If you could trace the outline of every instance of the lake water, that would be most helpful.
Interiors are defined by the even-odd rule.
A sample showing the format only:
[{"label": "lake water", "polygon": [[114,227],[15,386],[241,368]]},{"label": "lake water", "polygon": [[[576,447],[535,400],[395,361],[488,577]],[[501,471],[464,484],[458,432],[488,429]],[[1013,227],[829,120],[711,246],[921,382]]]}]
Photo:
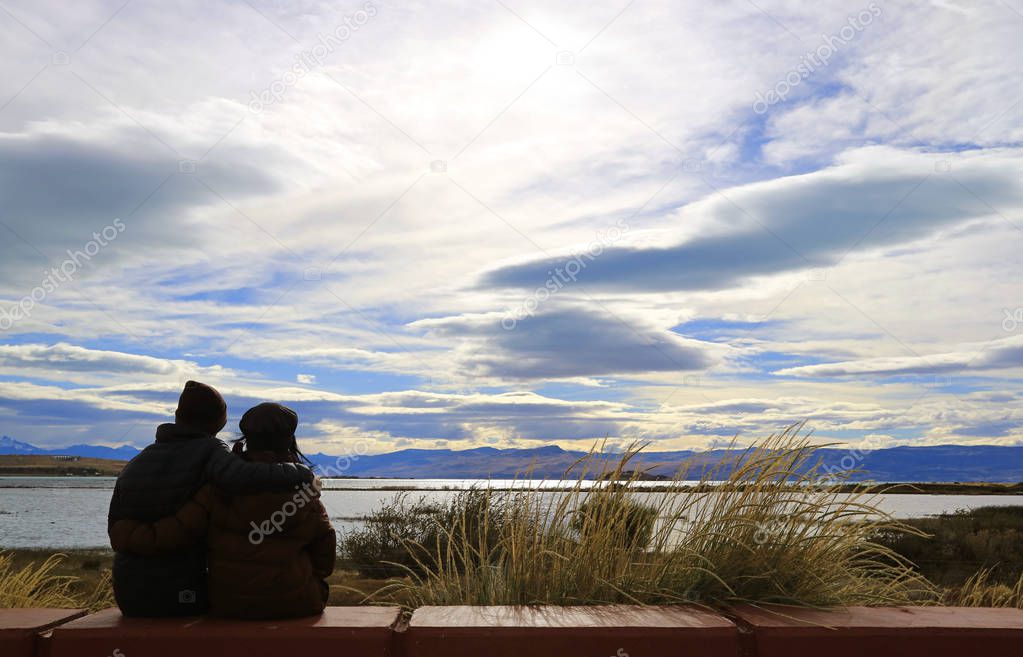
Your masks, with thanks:
[{"label": "lake water", "polygon": [[[114,478],[98,477],[0,477],[0,548],[49,548],[70,549],[107,548],[106,519]],[[397,494],[395,488],[410,490],[410,495],[440,502],[451,498],[460,490],[476,486],[492,485],[498,487],[525,486],[559,487],[558,482],[421,479],[334,479],[325,481],[322,498],[336,528],[342,530],[358,526],[364,517]],[[898,518],[907,519],[985,506],[1023,505],[1023,496],[989,495],[926,495],[890,494],[878,496],[880,507]],[[661,482],[639,482],[657,486]],[[641,497],[658,493],[636,493]]]}]

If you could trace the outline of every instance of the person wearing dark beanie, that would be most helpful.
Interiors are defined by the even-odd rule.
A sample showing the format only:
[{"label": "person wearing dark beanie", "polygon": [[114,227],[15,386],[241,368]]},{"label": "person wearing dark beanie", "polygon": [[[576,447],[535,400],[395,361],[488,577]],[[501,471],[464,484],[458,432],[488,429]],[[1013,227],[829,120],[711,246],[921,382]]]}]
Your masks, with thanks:
[{"label": "person wearing dark beanie", "polygon": [[211,435],[216,435],[227,423],[227,405],[221,394],[213,387],[190,379],[185,385],[180,395],[175,415],[176,422],[204,430]]},{"label": "person wearing dark beanie", "polygon": [[[144,449],[126,465],[117,479],[108,514],[108,531],[120,520],[151,521],[174,514],[206,484],[213,484],[227,493],[241,495],[263,492],[287,492],[313,483],[315,477],[309,467],[299,462],[250,462],[233,454],[225,442],[215,437],[227,422],[227,405],[222,395],[214,387],[195,381],[187,381],[179,396],[174,423],[161,424],[157,429],[155,442]],[[206,555],[202,545],[190,546],[174,553],[155,556],[136,554],[113,545],[115,554],[112,576],[115,599],[124,616],[156,617],[200,615],[208,609]]]},{"label": "person wearing dark beanie", "polygon": [[[111,529],[111,539],[121,548],[155,556],[200,542],[207,547],[210,615],[234,618],[261,619],[311,616],[322,612],[329,599],[328,577],[333,573],[336,556],[336,535],[318,491],[312,487],[289,493],[266,492],[250,495],[230,495],[213,485],[205,486],[175,514],[153,522],[121,520]],[[299,420],[295,411],[281,404],[266,402],[249,409],[238,424],[243,436],[235,442],[235,452],[248,461],[268,463],[296,463],[305,460],[294,439]]]},{"label": "person wearing dark beanie", "polygon": [[242,448],[252,451],[270,451],[288,454],[296,462],[303,462],[305,458],[298,449],[295,433],[298,425],[298,415],[292,409],[277,403],[265,402],[248,409],[238,424],[243,436],[234,443],[236,453]]}]

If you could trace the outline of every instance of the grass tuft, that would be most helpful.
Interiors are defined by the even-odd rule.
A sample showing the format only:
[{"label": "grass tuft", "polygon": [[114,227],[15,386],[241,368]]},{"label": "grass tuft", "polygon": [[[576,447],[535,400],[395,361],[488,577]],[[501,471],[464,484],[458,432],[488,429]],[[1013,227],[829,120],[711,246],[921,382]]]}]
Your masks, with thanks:
[{"label": "grass tuft", "polygon": [[947,589],[943,592],[941,604],[948,606],[975,607],[1007,607],[1023,609],[1023,572],[1014,584],[1006,584],[991,580],[991,573],[990,569],[984,569],[971,576],[965,583],[958,587]]},{"label": "grass tuft", "polygon": [[33,561],[20,566],[15,565],[13,555],[0,552],[0,608],[83,608],[93,611],[108,607],[113,604],[109,572],[103,572],[90,590],[82,590],[81,581],[77,576],[56,574],[66,557],[62,554],[54,554],[39,562]]},{"label": "grass tuft", "polygon": [[[398,594],[411,605],[588,604],[659,604],[694,603],[717,606],[739,603],[782,603],[813,606],[903,604],[935,598],[935,589],[903,557],[875,540],[876,536],[919,532],[878,509],[876,495],[839,492],[841,483],[833,475],[823,476],[815,462],[816,448],[797,424],[742,452],[738,458],[700,474],[701,487],[684,485],[688,472],[682,471],[658,493],[643,493],[638,483],[643,473],[629,466],[643,448],[636,446],[617,456],[597,448],[574,467],[575,483],[559,493],[520,489],[498,491],[482,488],[458,496],[432,519],[433,531],[418,539],[400,539],[412,564],[399,564],[404,574],[376,593],[389,597]],[[605,480],[591,487],[585,479],[592,476]]]}]

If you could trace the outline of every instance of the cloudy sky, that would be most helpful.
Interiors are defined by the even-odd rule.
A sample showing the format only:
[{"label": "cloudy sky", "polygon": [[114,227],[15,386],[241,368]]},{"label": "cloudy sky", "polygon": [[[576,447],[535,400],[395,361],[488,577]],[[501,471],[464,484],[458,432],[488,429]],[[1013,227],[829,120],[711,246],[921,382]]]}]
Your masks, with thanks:
[{"label": "cloudy sky", "polygon": [[843,2],[589,2],[191,1],[63,2],[0,0],[0,433],[40,445],[147,443],[173,410],[180,384],[191,377],[219,386],[231,403],[231,430],[247,406],[270,398],[299,411],[303,444],[312,451],[555,444],[587,448],[594,439],[655,441],[660,449],[701,447],[760,436],[805,419],[820,438],[872,445],[1023,442],[1023,86],[1023,1]]}]

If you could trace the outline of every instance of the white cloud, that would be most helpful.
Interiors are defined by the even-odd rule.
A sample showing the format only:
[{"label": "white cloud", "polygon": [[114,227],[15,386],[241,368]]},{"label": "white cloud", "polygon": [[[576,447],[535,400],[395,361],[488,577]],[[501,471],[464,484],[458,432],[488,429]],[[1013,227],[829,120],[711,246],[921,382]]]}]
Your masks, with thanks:
[{"label": "white cloud", "polygon": [[32,372],[33,376],[55,380],[66,381],[69,374],[73,376],[79,374],[157,377],[164,379],[182,379],[186,377],[223,377],[231,372],[219,366],[201,367],[192,361],[158,358],[142,355],[106,350],[89,349],[65,343],[50,344],[0,345],[0,370],[9,374]]},{"label": "white cloud", "polygon": [[[173,6],[9,1],[0,15],[0,191],[8,202],[0,227],[0,308],[24,298],[47,270],[116,216],[125,220],[124,237],[4,334],[0,431],[27,439],[143,442],[170,408],[183,376],[222,386],[237,407],[271,398],[299,404],[314,441],[368,436],[376,447],[419,445],[650,436],[667,444],[696,445],[739,431],[745,436],[807,417],[835,436],[882,434],[894,441],[1014,440],[1018,418],[982,392],[1019,393],[1017,355],[1001,328],[1003,308],[1017,308],[1023,126],[1016,73],[1023,58],[1016,15],[1006,5],[883,4],[883,15],[785,101],[755,115],[754,94],[777,83],[824,34],[833,34],[864,4],[767,2],[708,5],[689,3],[518,3],[514,14],[498,3],[376,4],[378,14],[263,112],[249,111],[251,92],[265,89],[356,8],[309,1],[297,5],[180,3]],[[630,228],[578,277],[507,332],[500,321],[549,277],[548,270],[622,220]],[[923,379],[961,364],[978,351],[956,396],[929,386]],[[739,319],[749,326],[722,330],[718,324]]]},{"label": "white cloud", "polygon": [[622,317],[609,309],[593,306],[557,304],[549,302],[553,306],[519,320],[513,325],[501,322],[506,317],[495,313],[421,320],[410,325],[445,338],[459,338],[467,341],[460,361],[468,373],[485,377],[513,379],[552,379],[661,372],[686,372],[710,368],[725,350],[720,345],[701,343],[653,326],[636,317]]},{"label": "white cloud", "polygon": [[778,370],[775,374],[806,377],[924,374],[962,373],[970,374],[975,370],[1005,369],[1023,367],[1023,336],[1015,336],[980,345],[975,345],[969,350],[917,356],[890,358],[878,358],[803,366]]},{"label": "white cloud", "polygon": [[[833,266],[849,254],[910,243],[936,234],[939,230],[985,217],[1003,221],[1002,214],[1023,207],[1023,187],[1018,180],[1023,168],[1023,154],[1014,150],[986,155],[909,152],[874,146],[845,153],[838,165],[808,174],[777,179],[727,190],[680,210],[678,222],[702,227],[699,233],[679,242],[665,236],[660,244],[648,246],[609,246],[577,275],[581,284],[591,289],[642,292],[721,289],[745,284],[751,277]],[[531,288],[541,286],[553,268],[565,266],[565,258],[540,257],[522,264],[501,267],[483,274],[483,286]],[[946,164],[955,170],[942,176],[941,167]]]}]

